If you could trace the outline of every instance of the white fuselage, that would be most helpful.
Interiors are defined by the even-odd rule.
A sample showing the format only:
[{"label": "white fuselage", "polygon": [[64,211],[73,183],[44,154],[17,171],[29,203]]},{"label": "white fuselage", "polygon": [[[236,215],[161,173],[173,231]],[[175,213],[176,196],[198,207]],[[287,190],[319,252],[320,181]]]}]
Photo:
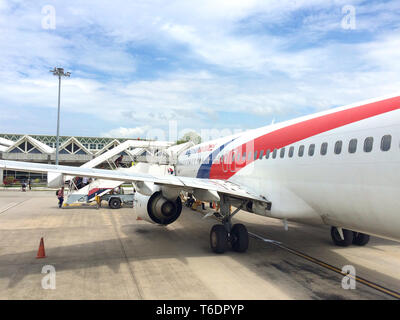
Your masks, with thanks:
[{"label": "white fuselage", "polygon": [[[250,131],[198,145],[179,157],[176,169],[177,175],[208,178],[226,179],[244,186],[272,201],[272,208],[268,215],[272,217],[307,223],[331,225],[365,233],[400,240],[400,150],[399,146],[400,132],[400,99],[396,97],[388,100],[370,101],[363,104],[353,105]],[[268,147],[271,152],[268,159],[264,156]],[[304,154],[299,156],[300,147],[304,145]],[[245,150],[245,163],[243,165],[243,155],[240,150]],[[321,154],[321,149],[326,146],[326,154]],[[308,151],[314,144],[314,153]],[[278,149],[274,158],[273,149]],[[371,137],[373,141],[369,152]],[[289,156],[290,148],[294,152]],[[263,154],[260,159],[261,149]]]}]

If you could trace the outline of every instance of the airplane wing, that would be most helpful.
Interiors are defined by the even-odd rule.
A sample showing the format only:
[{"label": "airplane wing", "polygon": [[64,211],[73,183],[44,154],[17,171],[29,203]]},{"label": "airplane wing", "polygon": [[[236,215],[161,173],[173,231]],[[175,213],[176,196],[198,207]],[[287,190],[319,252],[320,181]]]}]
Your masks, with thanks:
[{"label": "airplane wing", "polygon": [[56,165],[13,161],[0,160],[0,169],[30,172],[45,173],[51,173],[74,176],[80,176],[113,180],[131,182],[135,183],[142,182],[153,183],[158,185],[176,188],[191,192],[195,190],[212,191],[237,198],[259,201],[270,207],[270,203],[265,197],[237,184],[228,181],[216,179],[205,179],[185,177],[169,175],[153,175],[146,173],[123,171],[125,170],[109,170]]}]

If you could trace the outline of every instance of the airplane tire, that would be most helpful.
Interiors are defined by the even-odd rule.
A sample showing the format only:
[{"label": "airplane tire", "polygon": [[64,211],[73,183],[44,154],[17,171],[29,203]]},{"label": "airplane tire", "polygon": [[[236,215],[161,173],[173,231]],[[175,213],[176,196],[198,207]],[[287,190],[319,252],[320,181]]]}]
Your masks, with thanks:
[{"label": "airplane tire", "polygon": [[353,231],[345,229],[342,229],[344,238],[344,240],[341,238],[337,228],[335,227],[331,227],[331,235],[333,243],[337,246],[346,247],[353,243]]},{"label": "airplane tire", "polygon": [[118,198],[111,198],[109,201],[109,207],[112,209],[119,209],[121,206],[121,200]]},{"label": "airplane tire", "polygon": [[211,230],[210,235],[210,245],[212,250],[216,253],[220,254],[225,252],[227,248],[228,242],[228,234],[224,226],[222,225],[214,225]]},{"label": "airplane tire", "polygon": [[249,239],[248,232],[246,228],[243,224],[236,224],[232,227],[231,234],[231,241],[232,249],[237,252],[243,252],[247,251],[249,243]]},{"label": "airplane tire", "polygon": [[370,238],[370,236],[366,234],[355,232],[353,232],[353,244],[360,246],[364,246],[365,245],[369,242]]}]

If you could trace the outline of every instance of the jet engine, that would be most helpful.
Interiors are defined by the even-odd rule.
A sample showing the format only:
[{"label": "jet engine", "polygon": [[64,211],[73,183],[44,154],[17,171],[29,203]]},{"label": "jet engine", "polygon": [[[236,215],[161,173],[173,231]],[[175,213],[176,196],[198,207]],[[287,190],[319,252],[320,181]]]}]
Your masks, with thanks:
[{"label": "jet engine", "polygon": [[134,210],[136,211],[137,217],[142,219],[148,222],[163,225],[167,225],[177,220],[181,213],[182,209],[182,203],[179,195],[174,202],[174,200],[170,200],[164,197],[161,191],[158,191],[149,196],[144,195],[138,192],[135,193],[135,197]]}]

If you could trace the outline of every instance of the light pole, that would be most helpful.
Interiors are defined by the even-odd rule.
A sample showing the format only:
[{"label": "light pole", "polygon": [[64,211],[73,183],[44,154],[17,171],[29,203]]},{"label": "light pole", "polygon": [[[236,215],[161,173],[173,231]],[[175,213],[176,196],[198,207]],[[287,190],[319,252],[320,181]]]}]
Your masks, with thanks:
[{"label": "light pole", "polygon": [[58,108],[57,127],[56,147],[56,165],[60,164],[59,163],[58,159],[59,153],[59,137],[60,117],[60,99],[61,81],[61,77],[70,77],[70,74],[72,73],[68,72],[64,73],[64,69],[62,68],[56,68],[56,67],[52,70],[49,71],[53,73],[53,75],[58,76],[59,80],[58,95]]}]

